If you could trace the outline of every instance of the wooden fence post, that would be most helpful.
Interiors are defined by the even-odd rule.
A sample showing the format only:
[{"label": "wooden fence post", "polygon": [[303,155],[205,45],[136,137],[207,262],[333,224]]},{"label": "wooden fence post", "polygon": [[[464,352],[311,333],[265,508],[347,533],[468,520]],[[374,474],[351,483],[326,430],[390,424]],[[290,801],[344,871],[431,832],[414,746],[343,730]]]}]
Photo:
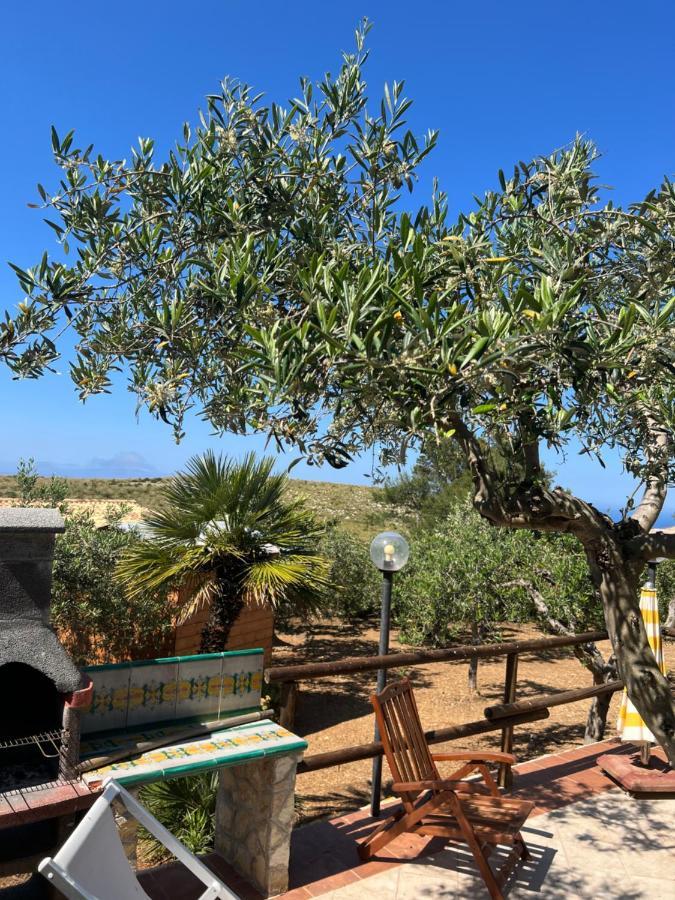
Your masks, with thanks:
[{"label": "wooden fence post", "polygon": [[[514,703],[516,698],[518,663],[518,652],[507,654],[506,663],[504,694],[504,703]],[[500,764],[498,778],[498,782],[501,787],[507,789],[511,787],[513,782],[513,776],[511,766],[506,764]],[[513,726],[507,726],[502,729],[501,746],[501,752],[512,753],[513,745]]]},{"label": "wooden fence post", "polygon": [[297,700],[298,686],[298,682],[282,682],[280,694],[279,715],[279,724],[285,728],[292,729],[294,724]]}]

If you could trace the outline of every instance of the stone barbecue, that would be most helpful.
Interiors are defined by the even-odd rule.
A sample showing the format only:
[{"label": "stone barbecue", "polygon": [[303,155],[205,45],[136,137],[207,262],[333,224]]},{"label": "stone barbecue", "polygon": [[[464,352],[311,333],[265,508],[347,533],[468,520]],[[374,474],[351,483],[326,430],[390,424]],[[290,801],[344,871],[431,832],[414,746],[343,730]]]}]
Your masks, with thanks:
[{"label": "stone barbecue", "polygon": [[90,692],[87,677],[80,672],[50,626],[50,609],[53,553],[55,536],[64,530],[64,521],[55,509],[12,508],[0,510],[0,793],[26,787],[37,788],[55,781],[72,779],[79,754],[79,709],[87,704]]}]

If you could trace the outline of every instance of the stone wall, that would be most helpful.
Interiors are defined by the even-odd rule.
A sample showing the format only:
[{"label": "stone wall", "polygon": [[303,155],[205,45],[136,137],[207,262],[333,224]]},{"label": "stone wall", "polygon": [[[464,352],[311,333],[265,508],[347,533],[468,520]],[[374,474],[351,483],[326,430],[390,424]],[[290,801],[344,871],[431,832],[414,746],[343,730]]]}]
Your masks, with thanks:
[{"label": "stone wall", "polygon": [[288,871],[291,833],[294,819],[294,805],[296,770],[301,754],[294,753],[221,769],[219,773],[219,786],[217,795],[215,849],[266,897],[286,892],[288,886]]}]

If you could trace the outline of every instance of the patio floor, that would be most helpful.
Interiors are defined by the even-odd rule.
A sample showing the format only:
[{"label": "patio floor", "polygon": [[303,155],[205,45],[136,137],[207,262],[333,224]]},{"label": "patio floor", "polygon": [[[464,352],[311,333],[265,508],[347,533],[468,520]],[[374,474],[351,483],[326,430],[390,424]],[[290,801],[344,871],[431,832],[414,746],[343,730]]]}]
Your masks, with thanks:
[{"label": "patio floor", "polygon": [[[675,800],[633,800],[616,787],[602,794],[589,797],[534,819],[523,831],[532,857],[517,870],[506,891],[511,900],[538,897],[544,900],[599,897],[660,899],[675,898]],[[322,895],[327,900],[399,900],[449,898],[489,899],[472,857],[459,845],[440,849],[421,859],[401,865]]]},{"label": "patio floor", "polygon": [[[523,832],[533,857],[513,876],[506,892],[510,898],[591,898],[602,897],[658,900],[675,899],[675,799],[631,799],[596,766],[597,757],[605,753],[632,753],[632,748],[613,740],[591,745],[524,763],[516,768],[515,794],[534,800],[537,805]],[[370,832],[375,822],[364,809],[344,816],[295,829],[291,843],[290,888],[282,900],[305,900],[310,897],[324,897],[336,900],[405,900],[409,898],[463,898],[480,900],[487,895],[471,857],[460,844],[444,845],[442,839],[403,835],[383,850],[377,859],[361,865],[356,854],[357,842]],[[144,889],[156,900],[188,900],[194,895],[189,874],[170,865],[141,876]],[[212,856],[206,860],[243,900],[258,900],[259,896],[218,857]]]}]

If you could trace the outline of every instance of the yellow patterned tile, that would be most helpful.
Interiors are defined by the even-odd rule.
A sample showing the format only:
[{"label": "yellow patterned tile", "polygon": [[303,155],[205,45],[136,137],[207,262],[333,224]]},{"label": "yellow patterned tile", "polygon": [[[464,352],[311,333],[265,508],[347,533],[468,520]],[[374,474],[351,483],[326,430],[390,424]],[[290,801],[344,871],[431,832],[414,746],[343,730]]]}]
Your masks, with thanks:
[{"label": "yellow patterned tile", "polygon": [[144,697],[144,691],[142,687],[137,685],[132,685],[129,690],[129,709],[135,709],[143,705]]},{"label": "yellow patterned tile", "polygon": [[209,678],[208,683],[208,692],[209,696],[219,696],[221,691],[222,683],[222,679],[220,675],[216,675]]},{"label": "yellow patterned tile", "polygon": [[129,701],[129,692],[127,687],[119,688],[113,691],[112,694],[111,704],[113,709],[121,711],[126,709]]}]

